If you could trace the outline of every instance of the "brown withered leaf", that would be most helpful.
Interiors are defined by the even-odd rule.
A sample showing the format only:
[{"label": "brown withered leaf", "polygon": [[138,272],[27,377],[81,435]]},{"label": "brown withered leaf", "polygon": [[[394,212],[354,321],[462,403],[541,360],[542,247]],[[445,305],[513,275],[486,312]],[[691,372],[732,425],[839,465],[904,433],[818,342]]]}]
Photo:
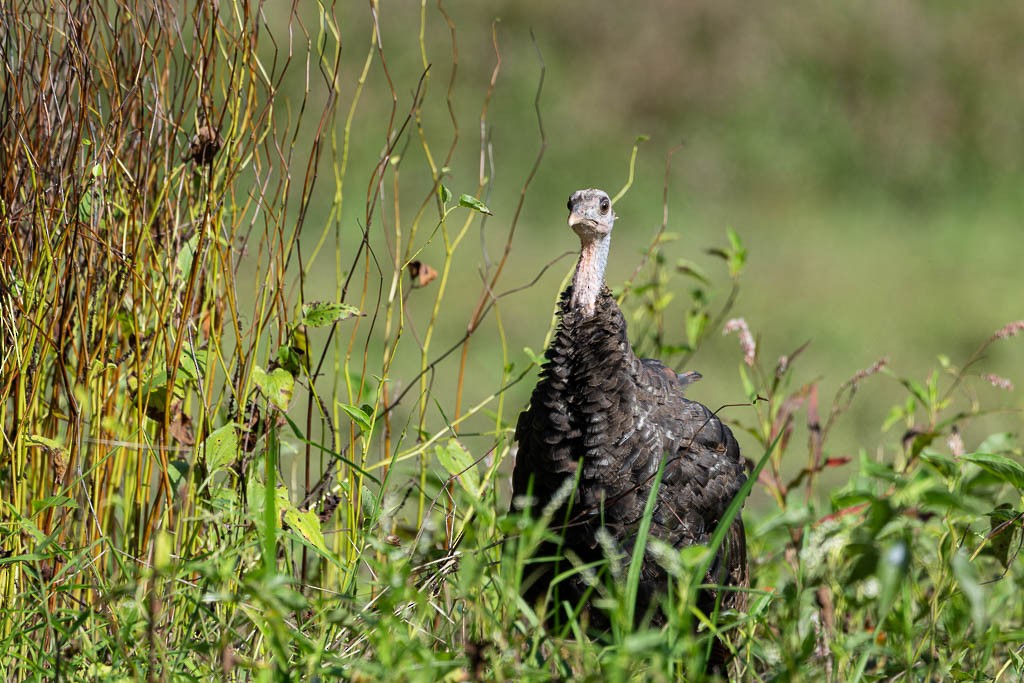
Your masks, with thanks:
[{"label": "brown withered leaf", "polygon": [[51,449],[50,454],[52,458],[52,463],[54,471],[54,485],[59,488],[63,486],[67,468],[67,464],[64,457],[64,452],[60,449]]},{"label": "brown withered leaf", "polygon": [[175,401],[171,407],[171,418],[168,424],[168,436],[177,441],[180,445],[188,447],[194,445],[195,439],[191,417],[185,414],[182,410],[180,401]]},{"label": "brown withered leaf", "polygon": [[436,270],[427,264],[417,260],[409,263],[407,267],[411,280],[413,288],[418,288],[426,286],[436,278],[438,274]]},{"label": "brown withered leaf", "polygon": [[189,148],[182,159],[186,161],[192,161],[199,165],[205,166],[210,165],[222,146],[222,139],[217,131],[209,125],[201,125],[190,142]]}]

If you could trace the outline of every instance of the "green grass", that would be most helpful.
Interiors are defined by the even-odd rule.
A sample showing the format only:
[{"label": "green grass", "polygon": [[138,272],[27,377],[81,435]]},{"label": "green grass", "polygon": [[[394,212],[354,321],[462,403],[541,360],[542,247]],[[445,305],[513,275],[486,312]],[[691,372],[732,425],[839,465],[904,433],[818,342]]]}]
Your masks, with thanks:
[{"label": "green grass", "polygon": [[[712,634],[724,634],[735,652],[731,675],[742,680],[1016,680],[1024,671],[1020,400],[995,385],[1019,378],[1019,332],[1013,249],[988,249],[1015,234],[1018,200],[997,183],[985,194],[967,178],[1004,157],[985,146],[936,149],[941,165],[891,157],[883,190],[868,141],[884,149],[887,129],[873,118],[825,120],[820,146],[793,148],[778,110],[753,118],[742,86],[746,51],[730,62],[693,27],[694,79],[651,110],[639,108],[651,84],[616,65],[608,86],[633,84],[622,104],[580,121],[573,105],[596,97],[566,73],[607,68],[577,32],[559,43],[543,28],[532,43],[523,26],[558,19],[560,10],[537,6],[494,26],[474,8],[380,8],[376,27],[366,8],[210,6],[179,15],[172,4],[57,8],[30,1],[4,11],[5,101],[16,114],[4,124],[0,250],[0,666],[7,680],[701,680]],[[623,197],[608,281],[620,292],[635,347],[678,367],[699,367],[707,379],[691,391],[733,425],[755,470],[745,513],[753,577],[747,613],[699,614],[693,600],[712,550],[647,544],[669,572],[664,627],[634,627],[636,573],[611,567],[593,589],[613,624],[598,638],[571,605],[526,604],[519,595],[532,553],[549,533],[542,522],[507,514],[513,425],[527,398],[575,244],[561,224],[564,197],[579,185],[600,184],[614,193],[635,173]],[[799,59],[776,61],[763,83],[788,82],[785,107],[811,113],[831,74],[861,63],[853,48],[824,51],[823,33],[787,45]],[[884,74],[909,60],[888,38],[855,79],[859,94],[896,109]],[[973,65],[970,27],[1003,25],[981,12],[955,21],[955,64]],[[721,337],[726,321],[741,316],[752,328],[757,349],[746,359],[736,336]],[[634,112],[655,136],[629,161],[636,132],[614,127]],[[985,130],[987,100],[964,85],[964,110]],[[677,150],[671,121],[678,110],[699,138]],[[729,35],[728,3],[696,22]],[[951,179],[962,191],[932,202],[925,191]],[[854,18],[868,27],[893,17],[870,7]],[[410,277],[414,260],[432,267],[436,279]],[[727,201],[720,188],[734,183],[743,201]],[[950,38],[930,24],[933,50]]]}]

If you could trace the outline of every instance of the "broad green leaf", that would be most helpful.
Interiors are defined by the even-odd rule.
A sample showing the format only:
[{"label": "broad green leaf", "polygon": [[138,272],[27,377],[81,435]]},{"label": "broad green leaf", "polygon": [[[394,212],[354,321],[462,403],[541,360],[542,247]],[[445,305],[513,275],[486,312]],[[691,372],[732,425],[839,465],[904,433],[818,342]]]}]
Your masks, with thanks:
[{"label": "broad green leaf", "polygon": [[878,601],[878,623],[882,623],[895,602],[897,596],[907,576],[911,561],[911,546],[902,538],[895,540],[882,550],[878,557],[877,579],[880,585]]},{"label": "broad green leaf", "polygon": [[303,368],[308,369],[308,357],[302,349],[288,345],[284,345],[278,348],[277,355],[278,364],[287,371],[294,376],[301,374]]},{"label": "broad green leaf", "polygon": [[457,478],[464,488],[475,497],[479,497],[480,491],[480,476],[472,456],[457,439],[452,438],[447,443],[436,448],[438,460],[449,473]]},{"label": "broad green leaf", "polygon": [[89,222],[92,216],[93,210],[93,192],[87,189],[80,197],[78,208],[78,216],[81,221],[85,223]]},{"label": "broad green leaf", "polygon": [[357,316],[362,315],[358,308],[339,302],[310,302],[303,305],[301,324],[313,327],[322,327],[343,320]]},{"label": "broad green leaf", "polygon": [[65,507],[75,509],[79,507],[78,503],[72,498],[66,496],[56,495],[37,500],[33,500],[31,504],[33,515],[50,507]]},{"label": "broad green leaf", "polygon": [[372,431],[373,425],[373,421],[372,412],[363,409],[365,408],[339,402],[338,407],[342,409],[363,431],[368,433]]},{"label": "broad green leaf", "polygon": [[1024,466],[1008,457],[1002,455],[989,453],[972,453],[963,455],[961,459],[975,464],[990,474],[1003,481],[1012,485],[1024,495]]},{"label": "broad green leaf", "polygon": [[204,441],[201,447],[201,451],[205,459],[208,471],[211,474],[232,462],[237,454],[238,446],[237,428],[241,426],[234,422],[230,422],[210,434]]},{"label": "broad green leaf", "polygon": [[160,371],[146,378],[140,387],[140,392],[146,395],[154,393],[158,390],[165,388],[167,383],[168,377],[166,371]]},{"label": "broad green leaf", "polygon": [[246,481],[246,487],[243,499],[246,505],[248,514],[252,520],[261,520],[264,506],[264,502],[265,487],[259,476],[254,476],[251,472]]},{"label": "broad green leaf", "polygon": [[917,501],[920,508],[942,514],[957,512],[978,516],[985,514],[986,507],[980,498],[976,496],[967,495],[960,491],[954,492],[939,488],[920,493]]},{"label": "broad green leaf", "polygon": [[1014,545],[1019,526],[1016,522],[1021,519],[1022,513],[1013,509],[1007,504],[1002,504],[989,513],[990,525],[990,532],[986,539],[987,549],[989,553],[996,557],[1004,569],[1008,569],[1011,563],[1010,552],[1011,545]]},{"label": "broad green leaf", "polygon": [[955,576],[960,590],[966,598],[971,610],[972,622],[972,628],[976,629],[978,633],[983,633],[987,630],[988,612],[986,593],[986,587],[981,584],[976,566],[970,561],[966,553],[962,551],[958,551],[952,556],[951,567]]},{"label": "broad green leaf", "polygon": [[197,230],[182,246],[178,254],[176,264],[179,271],[182,276],[188,276],[192,269],[193,260],[199,243],[200,232]]},{"label": "broad green leaf", "polygon": [[208,363],[208,352],[203,349],[198,349],[193,351],[187,348],[182,351],[182,360],[179,367],[181,371],[185,372],[190,379],[197,379],[203,374],[205,374]]},{"label": "broad green leaf", "polygon": [[[267,499],[265,493],[266,485],[255,477],[250,479],[249,492],[249,507],[255,519],[261,519]],[[292,505],[292,499],[288,497],[288,487],[280,483],[273,488],[273,509],[279,514],[275,524],[281,529],[282,521],[289,510],[294,510],[296,506]]]},{"label": "broad green leaf", "polygon": [[954,460],[950,457],[937,452],[926,449],[921,452],[921,458],[926,462],[933,467],[944,477],[951,480],[955,478],[959,471],[959,468]]},{"label": "broad green leaf", "polygon": [[60,451],[62,452],[65,450],[63,444],[53,439],[39,435],[29,435],[26,439],[27,445],[40,446],[50,450]]},{"label": "broad green leaf", "polygon": [[313,546],[325,553],[329,553],[326,542],[321,529],[320,521],[315,512],[308,510],[298,510],[290,502],[280,503],[284,510],[284,520],[290,527],[294,529]]},{"label": "broad green leaf", "polygon": [[992,453],[1005,453],[1013,450],[1015,446],[1013,434],[1008,432],[1001,432],[992,434],[983,440],[978,449],[979,452]]},{"label": "broad green leaf", "polygon": [[438,192],[443,205],[447,205],[452,198],[452,192],[443,183],[439,185]]},{"label": "broad green leaf", "polygon": [[472,196],[467,194],[461,194],[458,205],[469,208],[488,215],[493,215],[489,208],[484,203]]},{"label": "broad green leaf", "polygon": [[173,542],[173,538],[171,533],[165,529],[161,529],[157,531],[153,551],[153,566],[156,570],[161,571],[168,569],[171,565],[171,561]]},{"label": "broad green leaf", "polygon": [[177,492],[185,480],[189,473],[190,466],[188,461],[181,458],[169,461],[167,472],[169,482],[173,491]]},{"label": "broad green leaf", "polygon": [[239,500],[239,494],[235,489],[224,487],[213,487],[209,492],[209,498],[207,503],[212,510],[229,514],[236,514]]},{"label": "broad green leaf", "polygon": [[287,411],[294,392],[294,377],[283,368],[277,368],[268,373],[259,366],[255,366],[252,375],[254,383],[273,405],[282,411]]}]

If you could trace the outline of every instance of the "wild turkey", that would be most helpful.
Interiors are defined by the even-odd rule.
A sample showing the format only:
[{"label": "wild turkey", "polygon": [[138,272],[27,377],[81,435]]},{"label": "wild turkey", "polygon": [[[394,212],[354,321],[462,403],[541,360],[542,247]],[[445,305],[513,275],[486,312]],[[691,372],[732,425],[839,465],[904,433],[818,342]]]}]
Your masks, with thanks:
[{"label": "wild turkey", "polygon": [[[683,387],[700,376],[693,372],[680,376],[657,360],[636,358],[629,341],[625,319],[603,280],[615,215],[607,194],[594,188],[574,192],[568,201],[569,225],[581,239],[581,251],[572,284],[560,297],[560,320],[528,408],[520,415],[514,435],[519,445],[513,476],[513,508],[529,500],[537,517],[567,479],[579,478],[572,493],[551,520],[563,543],[541,546],[524,579],[524,595],[531,603],[544,594],[556,576],[574,566],[565,555],[574,553],[583,564],[598,561],[606,556],[597,531],[603,526],[617,550],[629,560],[656,472],[665,457],[664,474],[653,513],[650,535],[678,548],[707,542],[747,476],[738,445],[730,430],[704,405],[684,398]],[[748,584],[744,528],[737,515],[705,581],[710,584],[740,587]],[[637,606],[638,618],[650,609],[657,621],[654,598],[665,589],[667,574],[649,552],[644,555]],[[584,597],[589,585],[578,572],[557,583],[558,599],[576,605]],[[721,600],[726,607],[743,608],[746,595],[741,591],[722,591]],[[714,608],[715,592],[706,590],[697,603],[707,614]],[[590,610],[591,625],[605,623],[599,610]]]}]

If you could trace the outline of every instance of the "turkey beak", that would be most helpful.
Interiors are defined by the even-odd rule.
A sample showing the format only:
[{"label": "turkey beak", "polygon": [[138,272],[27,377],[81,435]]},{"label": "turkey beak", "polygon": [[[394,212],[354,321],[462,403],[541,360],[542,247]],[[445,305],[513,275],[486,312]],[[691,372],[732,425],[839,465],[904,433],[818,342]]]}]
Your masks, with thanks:
[{"label": "turkey beak", "polygon": [[596,222],[572,210],[568,218],[568,223],[569,227],[577,231],[579,227],[588,228],[592,229],[596,228]]}]

